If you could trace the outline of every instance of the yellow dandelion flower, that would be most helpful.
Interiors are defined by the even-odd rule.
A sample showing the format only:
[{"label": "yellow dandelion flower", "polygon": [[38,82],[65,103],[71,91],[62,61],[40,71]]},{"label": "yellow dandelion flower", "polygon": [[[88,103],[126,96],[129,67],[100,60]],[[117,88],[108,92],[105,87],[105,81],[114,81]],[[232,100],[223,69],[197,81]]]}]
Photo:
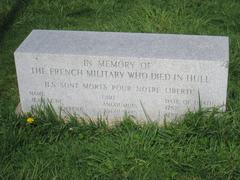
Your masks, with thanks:
[{"label": "yellow dandelion flower", "polygon": [[34,121],[35,120],[31,117],[30,117],[28,118],[27,119],[27,123],[32,124]]}]

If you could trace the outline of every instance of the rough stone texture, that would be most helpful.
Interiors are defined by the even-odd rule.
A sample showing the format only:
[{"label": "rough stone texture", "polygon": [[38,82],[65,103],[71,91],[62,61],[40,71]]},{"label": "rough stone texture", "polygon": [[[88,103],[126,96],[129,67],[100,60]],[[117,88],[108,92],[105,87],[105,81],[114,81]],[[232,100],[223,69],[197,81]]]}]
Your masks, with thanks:
[{"label": "rough stone texture", "polygon": [[43,100],[51,102],[57,110],[61,109],[66,112],[75,112],[82,116],[89,116],[94,118],[103,115],[113,120],[121,118],[125,111],[141,120],[150,119],[159,121],[165,118],[171,119],[184,113],[188,110],[196,110],[199,105],[199,95],[203,107],[220,107],[225,111],[227,88],[229,53],[228,37],[212,36],[174,35],[166,34],[134,33],[95,32],[77,31],[66,31],[34,30],[26,39],[15,52],[15,58],[21,104],[24,112],[30,111],[31,107],[39,103]]}]

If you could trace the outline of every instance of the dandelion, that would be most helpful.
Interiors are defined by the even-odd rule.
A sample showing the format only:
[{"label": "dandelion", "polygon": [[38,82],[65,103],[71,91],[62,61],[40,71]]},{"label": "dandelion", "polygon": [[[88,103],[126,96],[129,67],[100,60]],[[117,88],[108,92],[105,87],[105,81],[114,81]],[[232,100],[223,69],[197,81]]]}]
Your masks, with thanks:
[{"label": "dandelion", "polygon": [[28,117],[27,119],[27,123],[32,124],[33,124],[34,120],[32,117]]}]

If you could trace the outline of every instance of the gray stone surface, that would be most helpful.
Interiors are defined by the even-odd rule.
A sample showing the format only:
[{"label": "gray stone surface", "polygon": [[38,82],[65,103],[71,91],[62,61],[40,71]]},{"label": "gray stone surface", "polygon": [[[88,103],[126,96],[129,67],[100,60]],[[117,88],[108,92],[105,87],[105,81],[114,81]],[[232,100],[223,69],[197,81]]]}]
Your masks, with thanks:
[{"label": "gray stone surface", "polygon": [[121,118],[126,111],[141,120],[145,120],[147,115],[154,120],[160,121],[165,117],[171,119],[184,113],[189,110],[196,110],[198,106],[199,93],[203,107],[220,107],[225,111],[227,88],[229,53],[228,37],[214,36],[180,35],[164,34],[136,33],[93,32],[81,31],[68,31],[34,30],[14,53],[17,73],[21,104],[24,112],[30,111],[31,107],[39,103],[42,99],[51,101],[56,110],[62,109],[71,113],[75,112],[82,116],[87,115],[94,118],[100,115],[107,116],[110,120]]},{"label": "gray stone surface", "polygon": [[154,58],[167,59],[178,59],[201,60],[208,60],[223,61],[229,58],[228,49],[228,37],[212,36],[180,35],[166,34],[136,33],[103,32],[80,31],[67,31],[45,30],[33,30],[27,38],[15,52],[34,53],[32,52],[48,54],[66,54],[75,55],[102,56],[125,57]]}]

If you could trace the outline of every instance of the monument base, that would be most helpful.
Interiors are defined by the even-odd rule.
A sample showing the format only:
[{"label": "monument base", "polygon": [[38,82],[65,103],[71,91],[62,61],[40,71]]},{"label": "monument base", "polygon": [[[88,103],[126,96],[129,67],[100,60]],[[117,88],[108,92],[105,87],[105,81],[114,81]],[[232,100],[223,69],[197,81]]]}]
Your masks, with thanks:
[{"label": "monument base", "polygon": [[[121,120],[110,121],[107,119],[103,119],[109,127],[111,127],[120,123],[123,119]],[[15,114],[21,116],[19,115],[24,115],[24,111],[23,113],[22,108],[20,101],[16,107],[15,112]],[[84,118],[85,121],[90,122],[96,122],[99,120],[97,119]],[[62,118],[64,122],[68,122],[69,118],[66,116],[64,117],[62,117]],[[80,117],[77,117],[77,119],[80,123],[83,118],[81,117]],[[136,121],[134,120],[134,122],[138,122]]]},{"label": "monument base", "polygon": [[21,103],[19,102],[15,110],[15,113],[18,115],[22,115],[23,113],[21,105]]}]

